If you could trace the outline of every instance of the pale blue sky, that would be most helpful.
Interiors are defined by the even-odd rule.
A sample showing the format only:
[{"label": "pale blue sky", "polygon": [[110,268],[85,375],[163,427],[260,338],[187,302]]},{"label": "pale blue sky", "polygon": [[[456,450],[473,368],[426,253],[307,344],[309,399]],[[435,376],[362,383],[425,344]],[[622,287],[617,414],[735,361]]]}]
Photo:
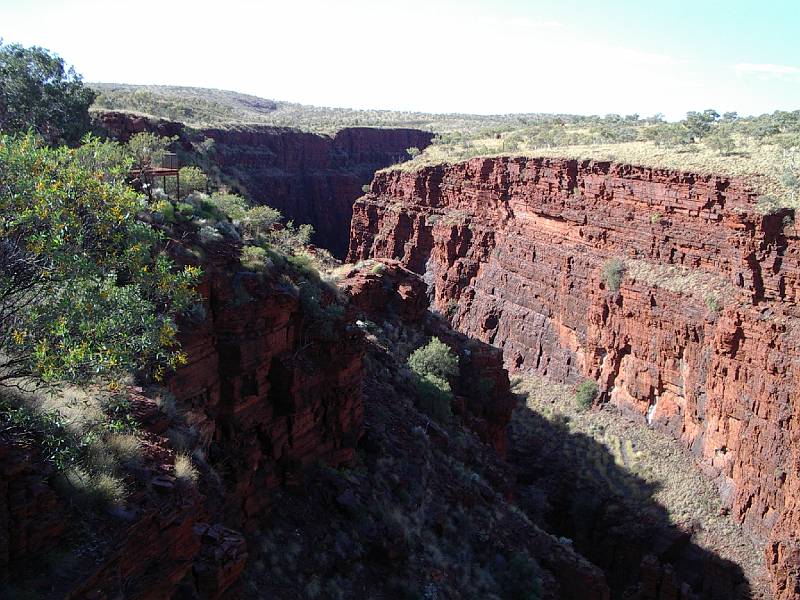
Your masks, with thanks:
[{"label": "pale blue sky", "polygon": [[40,45],[59,53],[89,80],[202,86],[236,90],[269,98],[328,106],[478,113],[553,112],[588,114],[662,112],[675,119],[688,110],[709,108],[750,114],[800,108],[800,0],[662,0],[658,2],[637,0],[407,0],[399,2],[357,0],[211,1],[139,0],[135,2],[84,0],[0,0],[0,36],[6,41]]}]

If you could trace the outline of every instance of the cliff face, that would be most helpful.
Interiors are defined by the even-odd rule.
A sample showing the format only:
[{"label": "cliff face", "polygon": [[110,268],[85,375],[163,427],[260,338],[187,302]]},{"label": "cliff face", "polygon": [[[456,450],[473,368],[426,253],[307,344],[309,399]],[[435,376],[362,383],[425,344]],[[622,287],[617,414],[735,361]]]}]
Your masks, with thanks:
[{"label": "cliff face", "polygon": [[181,123],[144,118],[118,112],[99,112],[94,115],[96,127],[119,140],[126,141],[135,133],[148,131],[164,136],[178,136],[183,149],[190,151],[194,143],[209,139],[215,143],[207,155],[208,160],[219,168],[222,174],[242,187],[242,192],[253,202],[273,206],[297,224],[308,223],[315,227],[314,243],[328,249],[339,258],[346,253],[353,203],[362,193],[362,186],[370,182],[375,171],[386,166],[409,159],[405,149],[413,147],[423,149],[431,143],[433,133],[412,129],[346,128],[331,136],[304,132],[298,129],[263,126],[252,126],[245,130],[211,128],[189,133]]},{"label": "cliff face", "polygon": [[[789,213],[763,216],[754,211],[755,193],[742,181],[606,163],[498,158],[423,169],[412,174],[396,171],[378,173],[368,194],[355,202],[349,260],[371,257],[396,258],[429,281],[437,308],[462,332],[502,348],[508,368],[534,371],[559,381],[576,382],[587,376],[600,380],[602,398],[636,414],[683,443],[718,484],[721,496],[732,515],[764,541],[777,597],[790,599],[799,593],[798,552],[800,472],[800,404],[797,397],[798,358],[797,317],[799,236]],[[618,291],[611,282],[613,272],[622,275]],[[621,258],[624,268],[610,261]]]},{"label": "cliff face", "polygon": [[[77,567],[50,572],[45,563],[33,568],[37,597],[50,598],[124,597],[154,599],[180,597],[218,598],[240,577],[248,557],[244,533],[269,509],[276,488],[297,484],[310,464],[338,467],[351,461],[363,429],[362,375],[363,335],[344,321],[333,323],[335,336],[321,340],[308,325],[308,309],[302,304],[296,287],[276,275],[247,272],[238,264],[238,244],[217,243],[205,247],[204,278],[199,290],[205,300],[205,312],[181,323],[180,338],[188,361],[166,383],[174,398],[173,409],[159,409],[155,400],[158,390],[126,389],[125,396],[142,438],[142,464],[124,474],[129,494],[124,506],[111,510],[77,511],[57,488],[53,469],[36,453],[36,444],[12,438],[13,428],[0,430],[0,582],[14,581],[18,569],[64,548],[81,559]],[[176,454],[188,451],[201,474],[197,485],[185,485],[176,479]]]},{"label": "cliff face", "polygon": [[229,521],[245,523],[268,507],[271,489],[295,481],[310,464],[320,462],[335,466],[350,462],[362,431],[361,362],[363,352],[359,330],[345,323],[338,324],[334,341],[316,339],[305,323],[308,317],[294,288],[278,278],[262,281],[257,274],[244,271],[229,263],[208,267],[201,291],[207,301],[207,317],[198,327],[183,326],[182,345],[190,360],[170,378],[169,386],[179,404],[186,410],[186,421],[196,429],[212,463],[221,460],[226,466],[216,469],[226,484],[223,509]]},{"label": "cliff face", "polygon": [[315,229],[314,242],[341,258],[346,252],[353,203],[362,193],[362,186],[370,182],[375,171],[388,165],[407,159],[406,149],[412,147],[425,148],[430,144],[433,133],[410,129],[347,128],[333,136],[319,135],[286,128],[261,127],[252,131],[236,131],[216,129],[203,130],[202,134],[215,141],[214,150],[211,156],[225,174],[235,177],[244,187],[251,200],[277,208],[289,219],[294,219],[296,223],[311,223]]}]

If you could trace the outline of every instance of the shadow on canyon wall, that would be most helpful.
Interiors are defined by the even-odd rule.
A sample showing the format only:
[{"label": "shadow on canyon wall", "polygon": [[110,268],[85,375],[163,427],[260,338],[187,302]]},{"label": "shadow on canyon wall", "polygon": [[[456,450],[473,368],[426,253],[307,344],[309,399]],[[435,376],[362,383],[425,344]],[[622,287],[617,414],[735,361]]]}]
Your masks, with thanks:
[{"label": "shadow on canyon wall", "polygon": [[653,498],[661,484],[646,481],[618,463],[627,461],[623,447],[617,457],[604,445],[586,434],[570,431],[567,419],[562,415],[549,419],[525,406],[518,408],[511,428],[509,460],[517,470],[517,503],[532,519],[552,534],[570,539],[576,550],[605,572],[613,598],[663,600],[693,598],[708,600],[746,599],[752,597],[752,590],[740,566],[697,545],[692,538],[698,526],[695,522],[675,523],[670,521],[668,510]]}]

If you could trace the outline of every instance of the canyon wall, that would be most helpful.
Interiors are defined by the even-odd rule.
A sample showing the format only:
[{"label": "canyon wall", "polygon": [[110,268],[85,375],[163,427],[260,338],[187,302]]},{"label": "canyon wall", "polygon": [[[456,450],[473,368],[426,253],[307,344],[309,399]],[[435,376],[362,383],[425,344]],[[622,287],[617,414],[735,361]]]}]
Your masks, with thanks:
[{"label": "canyon wall", "polygon": [[576,383],[586,377],[600,381],[601,399],[627,410],[680,441],[717,483],[725,507],[763,543],[777,598],[795,598],[800,592],[798,533],[800,529],[800,406],[797,389],[799,347],[797,342],[800,236],[789,211],[763,216],[755,209],[756,194],[744,180],[590,161],[500,158],[476,159],[450,166],[425,167],[415,172],[394,171],[378,172],[367,194],[354,204],[349,260],[373,257],[395,258],[427,279],[435,306],[462,332],[502,348],[508,368],[535,372],[559,381]]},{"label": "canyon wall", "polygon": [[296,129],[260,127],[251,131],[205,129],[201,133],[215,142],[212,159],[226,175],[233,176],[244,188],[248,197],[255,203],[272,205],[296,223],[309,223],[315,227],[314,243],[329,250],[338,257],[343,257],[346,252],[353,203],[362,193],[362,186],[370,182],[375,170],[407,159],[406,149],[411,147],[426,148],[434,134],[412,129],[346,128],[331,136],[302,132]]},{"label": "canyon wall", "polygon": [[[165,394],[164,388],[123,390],[142,441],[142,464],[124,473],[128,497],[123,507],[76,510],[57,488],[54,470],[38,453],[36,442],[13,437],[13,426],[0,430],[0,587],[23,567],[33,564],[37,597],[102,598],[124,596],[128,598],[219,597],[240,577],[248,556],[244,536],[269,509],[276,487],[297,485],[309,465],[341,466],[351,461],[363,430],[362,373],[362,333],[342,319],[332,324],[332,335],[322,339],[309,324],[309,308],[301,302],[297,287],[278,275],[248,272],[239,265],[240,243],[228,240],[203,244],[203,280],[198,288],[205,302],[180,324],[180,338],[187,362],[164,382],[172,397],[158,406],[156,398]],[[200,476],[196,485],[181,484],[174,466],[178,452],[189,452]],[[64,550],[81,559],[76,568],[58,568],[46,578],[47,565],[34,563]],[[196,257],[177,242],[169,244],[177,262],[196,262]],[[184,244],[200,243],[189,227],[175,236]]]},{"label": "canyon wall", "polygon": [[362,127],[345,128],[332,135],[315,134],[296,129],[253,125],[237,129],[227,128],[209,128],[190,132],[180,123],[153,119],[117,112],[97,112],[94,116],[97,129],[125,142],[135,133],[149,131],[165,136],[178,136],[183,149],[190,152],[206,140],[214,140],[203,152],[204,160],[219,169],[223,178],[255,203],[272,205],[297,224],[308,223],[315,227],[314,243],[329,250],[338,257],[343,257],[346,252],[353,203],[362,193],[362,186],[369,183],[377,169],[408,159],[406,149],[413,147],[423,149],[431,143],[433,133],[414,129],[386,129]]}]

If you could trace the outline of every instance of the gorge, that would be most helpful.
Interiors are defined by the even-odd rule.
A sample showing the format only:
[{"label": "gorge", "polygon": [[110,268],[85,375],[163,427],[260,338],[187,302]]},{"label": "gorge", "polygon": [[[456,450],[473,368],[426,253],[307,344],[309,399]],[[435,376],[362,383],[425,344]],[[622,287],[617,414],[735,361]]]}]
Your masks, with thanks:
[{"label": "gorge", "polygon": [[[48,598],[467,597],[675,600],[770,597],[751,569],[696,542],[711,519],[678,521],[656,498],[659,483],[631,471],[629,458],[647,451],[617,436],[638,426],[668,442],[652,445],[668,463],[712,481],[717,521],[735,523],[731,539],[744,535],[769,573],[772,598],[787,600],[800,595],[800,438],[796,331],[800,249],[792,211],[758,212],[756,191],[743,179],[597,161],[511,157],[477,158],[441,165],[394,165],[409,147],[427,147],[433,134],[419,130],[350,128],[331,136],[271,127],[190,131],[179,123],[113,113],[95,115],[101,130],[123,140],[142,130],[178,137],[179,150],[209,163],[229,185],[316,229],[316,243],[350,262],[323,280],[271,259],[261,272],[245,266],[237,239],[203,239],[202,227],[176,226],[168,238],[173,260],[202,267],[202,310],[180,321],[180,338],[187,362],[167,378],[164,389],[128,387],[123,390],[144,433],[144,458],[131,477],[132,498],[121,513],[88,517],[58,495],[45,460],[36,450],[0,436],[0,566],[9,571],[68,543],[80,566],[54,568]],[[433,336],[442,339],[459,357],[450,424],[429,418],[415,402],[418,391],[406,365],[409,354]],[[600,392],[590,412],[545,414],[509,376],[559,384],[549,403],[572,405],[575,386],[596,380]],[[182,485],[172,464],[188,446],[201,473],[197,487]],[[342,306],[329,323],[320,324],[320,307]],[[89,519],[93,533],[74,532],[74,520]],[[602,427],[599,439],[576,426]]]}]

